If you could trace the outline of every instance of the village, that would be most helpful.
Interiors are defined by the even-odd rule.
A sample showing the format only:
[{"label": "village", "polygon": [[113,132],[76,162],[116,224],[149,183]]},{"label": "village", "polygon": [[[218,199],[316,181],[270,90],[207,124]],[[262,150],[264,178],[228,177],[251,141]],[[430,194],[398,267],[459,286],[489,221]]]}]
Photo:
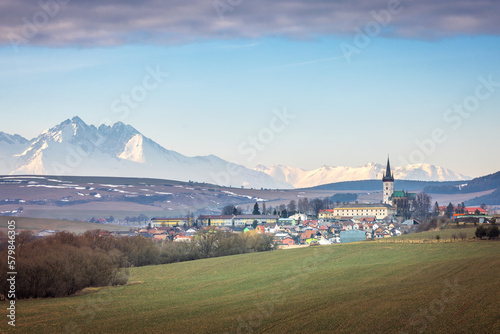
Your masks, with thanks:
[{"label": "village", "polygon": [[[419,231],[420,225],[428,222],[429,217],[451,219],[455,221],[472,219],[480,223],[486,222],[485,219],[491,218],[483,207],[466,207],[462,204],[443,206],[436,204],[431,210],[429,197],[424,193],[411,193],[394,189],[394,179],[388,158],[386,170],[382,178],[383,200],[379,203],[337,203],[333,208],[321,209],[312,213],[293,212],[293,214],[284,216],[275,211],[271,213],[265,209],[265,202],[261,203],[263,210],[259,209],[259,202],[255,203],[252,214],[247,214],[233,205],[228,206],[230,214],[188,216],[182,217],[154,218],[148,219],[147,225],[118,232],[101,231],[101,235],[110,235],[122,237],[142,236],[157,242],[193,242],[200,231],[210,229],[231,233],[265,234],[273,237],[274,242],[281,248],[289,248],[313,245],[327,245],[388,238]],[[37,233],[39,237],[51,235],[58,231],[43,230]],[[94,222],[106,223],[106,219],[100,218]]]}]

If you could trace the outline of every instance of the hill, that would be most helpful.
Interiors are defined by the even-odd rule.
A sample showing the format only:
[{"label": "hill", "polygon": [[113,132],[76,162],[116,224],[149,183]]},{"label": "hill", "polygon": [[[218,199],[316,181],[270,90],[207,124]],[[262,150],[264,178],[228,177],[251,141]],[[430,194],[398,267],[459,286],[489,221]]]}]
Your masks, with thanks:
[{"label": "hill", "polygon": [[[411,244],[388,244],[373,242],[361,243],[296,249],[232,256],[150,267],[130,268],[132,285],[90,290],[88,294],[68,298],[18,301],[19,316],[16,331],[35,333],[50,332],[115,333],[365,333],[422,333],[492,333],[500,331],[500,322],[497,311],[500,305],[500,284],[497,276],[500,263],[500,242],[470,242]],[[0,325],[3,332],[7,331],[5,321]]]},{"label": "hill", "polygon": [[[358,181],[349,181],[326,184],[309,188],[308,189],[335,191],[359,190],[360,191],[380,191],[381,187],[381,180],[360,180]],[[432,187],[451,186],[455,187],[461,184],[464,184],[464,181],[449,181],[445,182],[435,181],[425,181],[403,180],[396,179],[394,183],[395,189],[403,189],[407,191],[414,191],[421,190],[428,187]]]},{"label": "hill", "polygon": [[90,230],[101,229],[111,231],[129,231],[130,227],[108,224],[101,224],[78,221],[51,219],[20,217],[13,217],[5,216],[0,218],[0,230],[6,230],[8,226],[6,221],[14,220],[16,223],[16,227],[17,231],[26,230],[38,231],[45,230],[52,230],[67,231],[75,233],[81,233]]},{"label": "hill", "polygon": [[458,194],[480,192],[500,188],[500,171],[495,173],[473,179],[467,182],[463,182],[460,184],[447,184],[429,185],[424,188],[424,191],[432,193],[443,194]]}]

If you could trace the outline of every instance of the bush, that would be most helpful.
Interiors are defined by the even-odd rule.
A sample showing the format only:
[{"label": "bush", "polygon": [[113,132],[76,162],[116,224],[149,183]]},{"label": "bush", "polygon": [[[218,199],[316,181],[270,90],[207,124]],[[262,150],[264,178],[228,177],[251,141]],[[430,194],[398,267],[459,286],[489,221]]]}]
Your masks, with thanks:
[{"label": "bush", "polygon": [[487,236],[489,240],[494,239],[500,236],[498,235],[500,234],[498,226],[494,225],[490,226],[489,227],[487,230],[486,235]]},{"label": "bush", "polygon": [[481,239],[487,235],[487,232],[483,225],[481,225],[476,229],[475,234],[476,238],[477,238]]}]

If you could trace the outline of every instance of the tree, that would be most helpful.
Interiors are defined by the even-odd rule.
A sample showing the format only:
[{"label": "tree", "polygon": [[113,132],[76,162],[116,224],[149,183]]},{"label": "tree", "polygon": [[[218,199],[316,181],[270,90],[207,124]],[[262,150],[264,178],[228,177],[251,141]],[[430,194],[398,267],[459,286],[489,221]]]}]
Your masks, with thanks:
[{"label": "tree", "polygon": [[256,202],[253,209],[252,214],[255,215],[260,215],[260,212],[258,202]]},{"label": "tree", "polygon": [[318,214],[319,210],[321,210],[324,208],[322,199],[316,198],[310,202],[310,206],[316,216]]},{"label": "tree", "polygon": [[226,205],[222,210],[222,215],[237,215],[241,214],[241,209],[236,207],[235,205]]},{"label": "tree", "polygon": [[498,237],[499,237],[500,233],[498,226],[494,225],[492,225],[487,229],[486,236],[487,236],[489,240],[494,239]]},{"label": "tree", "polygon": [[415,216],[421,220],[425,220],[428,216],[430,211],[430,207],[431,199],[429,195],[423,192],[422,192],[417,195],[415,202]]},{"label": "tree", "polygon": [[466,239],[467,238],[467,234],[464,232],[460,232],[458,236],[460,238],[461,238],[462,241]]},{"label": "tree", "polygon": [[258,221],[256,220],[254,220],[252,224],[252,227],[255,229],[258,225]]},{"label": "tree", "polygon": [[241,208],[235,206],[234,205],[232,214],[236,216],[239,215],[243,214],[242,213],[242,212]]},{"label": "tree", "polygon": [[264,201],[262,204],[262,214],[264,215],[268,214],[267,213],[266,203]]},{"label": "tree", "polygon": [[329,198],[324,198],[323,201],[323,207],[326,209],[332,209],[334,208],[334,204],[332,200]]},{"label": "tree", "polygon": [[476,229],[475,234],[476,238],[482,239],[483,237],[487,236],[487,232],[483,225],[481,225]]},{"label": "tree", "polygon": [[484,203],[483,202],[480,206],[481,209],[486,210],[486,204]]},{"label": "tree", "polygon": [[287,207],[288,211],[290,214],[294,214],[296,211],[296,204],[295,200],[291,200],[288,205]]},{"label": "tree", "polygon": [[303,197],[305,198],[300,198],[298,201],[298,211],[301,213],[307,213],[309,210],[309,201],[307,197]]},{"label": "tree", "polygon": [[435,217],[439,216],[439,211],[440,213],[439,206],[439,205],[437,201],[436,201],[434,205],[433,211],[432,215]]},{"label": "tree", "polygon": [[447,207],[446,210],[445,214],[447,218],[451,218],[453,214],[454,210],[454,205],[450,202]]}]

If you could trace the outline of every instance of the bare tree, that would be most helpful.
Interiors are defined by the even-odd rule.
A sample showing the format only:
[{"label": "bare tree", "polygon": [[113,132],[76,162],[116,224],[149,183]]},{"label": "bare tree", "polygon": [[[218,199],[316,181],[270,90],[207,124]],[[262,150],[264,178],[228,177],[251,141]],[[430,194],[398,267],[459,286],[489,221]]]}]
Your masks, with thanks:
[{"label": "bare tree", "polygon": [[323,200],[319,199],[320,198],[315,198],[310,202],[310,206],[314,213],[315,214],[317,215],[319,211],[320,209],[321,211],[324,207]]},{"label": "bare tree", "polygon": [[303,197],[305,198],[300,198],[298,201],[298,211],[302,213],[307,213],[309,210],[309,201],[307,197]]},{"label": "bare tree", "polygon": [[422,192],[418,194],[417,195],[415,202],[415,216],[419,219],[423,220],[427,218],[429,216],[430,212],[431,202],[431,197],[427,194]]}]

